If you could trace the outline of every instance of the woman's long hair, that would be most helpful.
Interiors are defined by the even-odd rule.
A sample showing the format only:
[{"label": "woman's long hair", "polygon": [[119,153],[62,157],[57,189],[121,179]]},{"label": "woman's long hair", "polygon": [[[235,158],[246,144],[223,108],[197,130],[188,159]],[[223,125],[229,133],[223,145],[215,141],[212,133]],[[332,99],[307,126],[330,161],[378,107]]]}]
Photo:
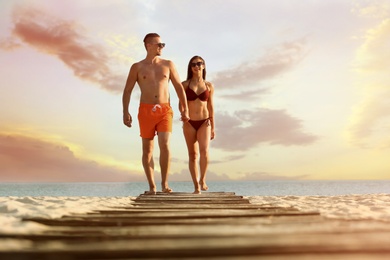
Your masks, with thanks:
[{"label": "woman's long hair", "polygon": [[188,65],[187,76],[187,80],[191,79],[193,76],[193,74],[191,66],[192,61],[198,58],[202,60],[203,62],[204,69],[203,70],[202,76],[205,81],[206,79],[206,66],[205,62],[203,58],[199,56],[195,56],[191,58]]}]

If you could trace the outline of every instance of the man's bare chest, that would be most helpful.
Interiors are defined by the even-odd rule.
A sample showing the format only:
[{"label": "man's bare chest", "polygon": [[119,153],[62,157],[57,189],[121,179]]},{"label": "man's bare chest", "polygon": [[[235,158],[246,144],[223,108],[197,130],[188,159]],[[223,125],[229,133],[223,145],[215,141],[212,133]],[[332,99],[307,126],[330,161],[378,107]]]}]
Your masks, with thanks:
[{"label": "man's bare chest", "polygon": [[169,70],[167,67],[150,65],[152,66],[144,66],[139,70],[138,75],[138,79],[139,81],[148,82],[155,82],[164,81],[164,80],[168,81],[169,77]]}]

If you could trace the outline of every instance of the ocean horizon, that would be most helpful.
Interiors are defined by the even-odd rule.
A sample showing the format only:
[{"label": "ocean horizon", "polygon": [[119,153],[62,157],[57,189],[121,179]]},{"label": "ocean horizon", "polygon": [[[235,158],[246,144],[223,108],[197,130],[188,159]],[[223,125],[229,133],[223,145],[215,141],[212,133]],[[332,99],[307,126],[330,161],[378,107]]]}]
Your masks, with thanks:
[{"label": "ocean horizon", "polygon": [[[286,196],[290,195],[301,196],[332,196],[358,194],[381,194],[390,192],[390,180],[267,180],[265,181],[211,181],[207,182],[210,192],[234,192],[238,195],[247,196]],[[50,182],[22,183],[13,182],[0,184],[0,197],[15,196],[19,197],[24,196],[65,196],[69,197],[76,196],[108,197],[137,196],[148,190],[148,185],[146,181],[144,182]],[[186,181],[173,181],[168,183],[174,192],[193,192],[193,186],[192,182]],[[158,184],[157,189],[161,190]]]}]

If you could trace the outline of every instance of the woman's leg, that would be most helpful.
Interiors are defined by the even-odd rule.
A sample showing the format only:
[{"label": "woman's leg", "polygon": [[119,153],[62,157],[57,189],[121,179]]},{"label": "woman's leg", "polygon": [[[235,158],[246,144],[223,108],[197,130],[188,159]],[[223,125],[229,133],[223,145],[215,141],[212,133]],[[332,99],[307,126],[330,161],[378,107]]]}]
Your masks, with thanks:
[{"label": "woman's leg", "polygon": [[197,139],[199,144],[200,162],[199,161],[200,167],[200,176],[199,185],[200,183],[201,190],[208,190],[208,187],[206,183],[206,174],[208,166],[209,157],[208,154],[211,135],[211,128],[209,123],[207,122],[206,122],[198,129],[197,134]]},{"label": "woman's leg", "polygon": [[189,164],[189,169],[194,185],[194,193],[196,194],[200,194],[200,189],[198,181],[198,172],[196,164],[197,160],[198,153],[197,134],[196,130],[192,127],[190,123],[187,122],[183,124],[183,131],[187,146],[188,150]]}]

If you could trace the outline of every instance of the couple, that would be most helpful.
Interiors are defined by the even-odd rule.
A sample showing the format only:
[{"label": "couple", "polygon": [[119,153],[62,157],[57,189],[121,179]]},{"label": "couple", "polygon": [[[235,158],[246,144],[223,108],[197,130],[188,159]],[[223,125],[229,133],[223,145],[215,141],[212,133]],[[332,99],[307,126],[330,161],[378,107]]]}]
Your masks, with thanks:
[{"label": "couple", "polygon": [[[123,108],[123,122],[127,127],[132,127],[132,118],[129,112],[130,97],[136,81],[140,87],[141,93],[138,117],[142,142],[142,163],[149,185],[149,190],[145,194],[152,195],[156,194],[156,185],[154,179],[154,163],[153,159],[154,137],[157,131],[160,156],[159,160],[162,180],[162,192],[167,193],[172,192],[167,179],[170,166],[170,149],[169,145],[172,128],[173,112],[169,102],[169,81],[171,80],[179,99],[179,109],[183,123],[183,131],[188,150],[189,160],[189,168],[195,189],[194,194],[200,194],[202,190],[208,190],[205,179],[208,163],[208,150],[210,140],[214,138],[213,101],[214,88],[210,82],[205,81],[206,72],[204,59],[195,55],[189,62],[187,76],[187,80],[181,83],[173,62],[159,58],[165,45],[157,33],[148,33],[144,39],[144,43],[147,53],[146,58],[132,65],[126,83],[122,98]],[[198,182],[197,158],[200,153],[200,178]]]}]

